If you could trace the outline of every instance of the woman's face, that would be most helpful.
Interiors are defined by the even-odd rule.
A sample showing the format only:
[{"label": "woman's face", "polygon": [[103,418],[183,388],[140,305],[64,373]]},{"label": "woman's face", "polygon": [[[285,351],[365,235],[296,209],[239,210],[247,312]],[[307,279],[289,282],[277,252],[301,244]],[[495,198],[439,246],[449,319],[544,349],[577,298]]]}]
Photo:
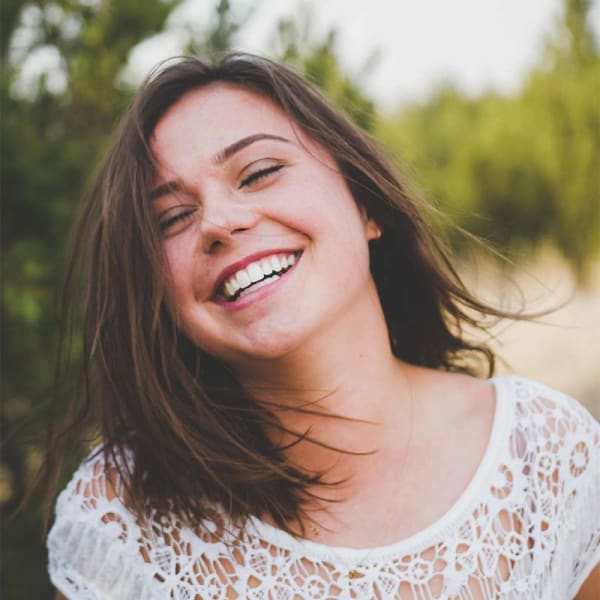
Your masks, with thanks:
[{"label": "woman's face", "polygon": [[186,94],[160,119],[150,143],[160,165],[152,200],[163,239],[164,252],[171,276],[168,285],[169,301],[187,336],[205,351],[235,366],[247,364],[258,359],[276,359],[298,349],[325,329],[349,320],[364,295],[373,293],[374,288],[369,269],[368,240],[378,236],[377,226],[359,209],[329,153],[305,136],[278,107],[262,96],[231,84],[215,83]]}]

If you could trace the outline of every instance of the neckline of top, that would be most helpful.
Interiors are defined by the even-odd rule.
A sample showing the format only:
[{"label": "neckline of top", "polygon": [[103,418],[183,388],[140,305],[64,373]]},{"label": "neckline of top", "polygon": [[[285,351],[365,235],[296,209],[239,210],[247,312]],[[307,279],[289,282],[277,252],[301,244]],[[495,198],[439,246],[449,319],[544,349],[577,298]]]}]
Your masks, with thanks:
[{"label": "neckline of top", "polygon": [[443,515],[419,531],[401,540],[380,546],[359,548],[327,545],[317,542],[293,536],[284,531],[253,516],[249,517],[248,522],[260,538],[274,545],[303,555],[333,562],[340,558],[351,560],[372,560],[386,556],[405,554],[419,551],[428,547],[463,516],[466,512],[474,510],[473,502],[484,485],[490,485],[490,468],[494,466],[497,455],[502,449],[501,441],[510,417],[510,398],[506,388],[510,385],[511,376],[487,379],[494,385],[495,396],[494,401],[494,413],[489,438],[481,460],[474,475],[458,498]]}]

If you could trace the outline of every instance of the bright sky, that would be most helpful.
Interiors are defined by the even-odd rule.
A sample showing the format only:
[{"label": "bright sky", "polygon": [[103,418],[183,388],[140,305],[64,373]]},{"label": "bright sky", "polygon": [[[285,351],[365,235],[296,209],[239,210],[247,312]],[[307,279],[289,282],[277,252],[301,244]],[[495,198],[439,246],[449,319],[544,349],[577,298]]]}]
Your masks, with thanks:
[{"label": "bright sky", "polygon": [[[373,50],[381,50],[381,60],[366,80],[370,94],[386,106],[396,101],[424,97],[433,86],[442,79],[453,79],[466,92],[476,94],[489,87],[506,92],[516,91],[527,71],[540,59],[544,38],[554,29],[563,4],[562,0],[323,0],[312,3],[316,17],[314,34],[317,39],[333,25],[339,30],[339,50],[345,67],[358,71]],[[297,0],[263,0],[244,29],[238,49],[261,53],[268,49],[268,38],[273,31],[278,17],[297,13]],[[178,35],[168,35],[144,45],[131,55],[131,66],[136,73],[146,73],[154,63],[178,52]],[[217,0],[186,0],[171,20],[173,27],[185,23],[202,23],[211,12]],[[596,2],[593,11],[593,27],[600,34],[600,2]],[[247,1],[233,0],[234,7],[243,7],[251,4]]]}]

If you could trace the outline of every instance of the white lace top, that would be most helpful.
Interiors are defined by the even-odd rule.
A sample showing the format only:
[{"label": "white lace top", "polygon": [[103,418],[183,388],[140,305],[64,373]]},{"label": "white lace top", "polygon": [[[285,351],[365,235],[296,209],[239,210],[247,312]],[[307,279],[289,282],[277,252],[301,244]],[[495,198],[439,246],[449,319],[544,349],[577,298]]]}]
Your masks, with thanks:
[{"label": "white lace top", "polygon": [[389,545],[368,549],[334,548],[293,537],[252,517],[244,528],[219,537],[210,521],[191,528],[165,516],[144,530],[118,498],[108,499],[100,457],[83,463],[57,501],[55,522],[48,538],[50,576],[53,584],[70,600],[132,599],[218,600],[231,598],[261,600],[342,599],[513,599],[570,600],[600,559],[600,426],[586,410],[573,399],[534,382],[514,377],[496,378],[496,407],[491,436],[479,469],[456,503],[439,519],[415,535]]}]

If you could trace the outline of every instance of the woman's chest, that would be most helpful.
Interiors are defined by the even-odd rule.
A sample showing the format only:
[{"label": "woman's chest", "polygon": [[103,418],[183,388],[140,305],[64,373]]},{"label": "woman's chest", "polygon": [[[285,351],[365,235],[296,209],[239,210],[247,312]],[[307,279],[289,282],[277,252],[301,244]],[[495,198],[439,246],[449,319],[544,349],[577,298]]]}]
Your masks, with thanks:
[{"label": "woman's chest", "polygon": [[464,500],[486,494],[496,476],[494,469],[482,464],[489,440],[489,424],[483,423],[479,428],[466,426],[460,430],[450,430],[441,435],[427,437],[409,447],[407,455],[383,457],[381,464],[374,464],[373,477],[361,486],[359,492],[348,502],[341,502],[330,507],[327,513],[316,517],[322,526],[316,535],[309,536],[315,541],[333,546],[352,547],[377,547],[397,542],[425,530],[458,508]]}]

